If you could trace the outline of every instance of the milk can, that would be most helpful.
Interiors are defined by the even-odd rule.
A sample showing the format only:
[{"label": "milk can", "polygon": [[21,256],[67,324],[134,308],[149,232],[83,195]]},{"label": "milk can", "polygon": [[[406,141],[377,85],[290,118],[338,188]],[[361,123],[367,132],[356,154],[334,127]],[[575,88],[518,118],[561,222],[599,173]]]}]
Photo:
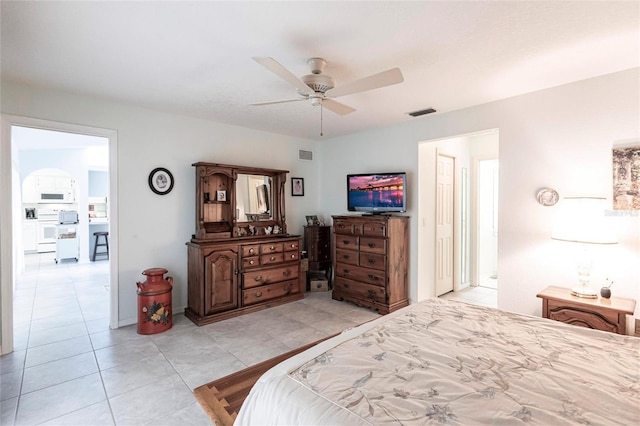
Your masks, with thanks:
[{"label": "milk can", "polygon": [[159,333],[167,330],[172,327],[172,297],[171,293],[173,281],[172,277],[164,278],[164,274],[168,272],[165,268],[150,268],[141,273],[147,276],[147,280],[143,283],[137,282],[138,306],[138,320],[137,333],[146,335]]}]

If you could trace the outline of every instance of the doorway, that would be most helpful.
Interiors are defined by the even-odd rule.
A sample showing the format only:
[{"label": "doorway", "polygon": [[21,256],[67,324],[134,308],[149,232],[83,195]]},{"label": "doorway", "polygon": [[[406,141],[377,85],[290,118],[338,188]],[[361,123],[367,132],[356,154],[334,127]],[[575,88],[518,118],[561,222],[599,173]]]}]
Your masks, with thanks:
[{"label": "doorway", "polygon": [[[89,268],[93,266],[89,259],[89,237],[90,229],[88,217],[88,169],[93,168],[92,161],[99,157],[108,159],[104,167],[108,183],[106,198],[117,200],[116,131],[3,115],[3,139],[12,143],[2,145],[2,166],[10,165],[11,177],[9,185],[4,185],[2,189],[11,194],[11,201],[0,208],[10,223],[11,235],[10,245],[2,245],[3,273],[0,291],[2,298],[2,337],[0,349],[3,354],[13,351],[15,335],[14,294],[20,303],[24,301],[17,292],[20,279],[26,268],[40,268],[40,264],[46,264],[52,271],[39,275],[38,283],[44,282],[43,277],[51,277],[52,283],[63,274],[54,272],[56,267],[67,269],[72,267],[71,262],[57,264],[55,252],[49,251],[38,253],[36,241],[36,250],[25,255],[25,239],[34,235],[27,228],[26,236],[22,226],[29,215],[36,215],[28,219],[37,221],[37,211],[40,207],[43,212],[66,210],[73,205],[81,219],[77,231],[80,237],[78,267]],[[37,199],[28,199],[29,207],[24,205],[22,185],[26,176],[40,168],[60,169],[69,172],[78,182],[79,194],[75,204],[39,203]],[[111,243],[111,250],[108,262],[102,262],[100,269],[105,282],[103,290],[109,291],[106,300],[106,316],[103,320],[107,328],[117,328],[118,291],[117,283],[117,240],[117,218],[114,202],[108,208]],[[54,190],[41,191],[44,195],[62,193],[55,185],[56,179],[52,179]],[[102,153],[96,156],[94,148],[101,148]],[[21,295],[36,292],[33,288]],[[27,262],[25,256],[31,256]]]},{"label": "doorway", "polygon": [[499,168],[498,159],[484,159],[478,161],[477,172],[477,191],[478,197],[476,214],[477,228],[477,246],[476,250],[477,256],[476,264],[477,276],[476,282],[478,286],[497,289],[498,283],[498,267],[497,263],[498,237],[498,210]]},{"label": "doorway", "polygon": [[[491,129],[486,131],[427,141],[419,145],[418,238],[418,277],[417,300],[448,294],[460,295],[478,290],[478,252],[492,251],[497,264],[497,231],[493,233],[493,245],[485,247],[478,244],[478,170],[479,160],[498,159],[499,141],[499,129]],[[439,216],[450,207],[452,208],[452,261],[443,262],[444,258],[440,254],[443,241],[438,235],[441,225]],[[451,191],[452,201],[442,201],[438,180],[442,177],[438,171],[441,156],[448,156],[453,160],[452,185]],[[453,287],[440,285],[440,266],[452,263],[453,277]],[[496,306],[497,301],[497,289],[479,289],[483,294],[483,302]],[[493,190],[492,205],[497,206],[497,189],[498,181],[497,174],[493,177]],[[498,275],[495,265],[489,276]],[[493,217],[497,222],[497,207]]]}]

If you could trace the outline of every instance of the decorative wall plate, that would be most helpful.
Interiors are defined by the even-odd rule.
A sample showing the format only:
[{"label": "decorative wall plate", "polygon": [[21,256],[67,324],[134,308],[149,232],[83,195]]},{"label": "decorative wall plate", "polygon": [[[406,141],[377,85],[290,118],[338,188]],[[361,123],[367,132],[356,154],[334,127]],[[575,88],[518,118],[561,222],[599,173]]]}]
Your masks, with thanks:
[{"label": "decorative wall plate", "polygon": [[546,206],[552,206],[556,204],[559,200],[559,195],[554,189],[548,188],[544,188],[537,192],[536,198],[539,204]]},{"label": "decorative wall plate", "polygon": [[174,180],[172,175],[170,171],[164,168],[156,168],[149,173],[148,181],[149,185],[152,191],[157,194],[162,195],[168,194],[172,189],[174,184]]}]

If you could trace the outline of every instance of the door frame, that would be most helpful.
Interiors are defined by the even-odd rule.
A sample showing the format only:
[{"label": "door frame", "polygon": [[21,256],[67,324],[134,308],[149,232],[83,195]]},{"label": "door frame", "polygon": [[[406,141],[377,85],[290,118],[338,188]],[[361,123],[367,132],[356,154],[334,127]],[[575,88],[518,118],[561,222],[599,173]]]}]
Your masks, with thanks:
[{"label": "door frame", "polygon": [[109,193],[110,249],[109,263],[110,275],[109,285],[110,297],[110,315],[109,322],[110,328],[118,328],[118,181],[117,158],[117,130],[99,128],[13,115],[1,114],[0,119],[1,128],[0,167],[5,172],[0,175],[0,193],[3,199],[10,199],[12,203],[1,203],[0,208],[0,297],[1,301],[0,310],[1,327],[0,346],[0,354],[13,352],[13,295],[14,281],[17,274],[16,259],[18,255],[13,233],[15,212],[19,211],[19,206],[15,206],[16,200],[13,192],[21,187],[21,183],[14,167],[19,161],[14,155],[12,140],[12,127],[15,126],[101,137],[108,139],[109,151]]}]

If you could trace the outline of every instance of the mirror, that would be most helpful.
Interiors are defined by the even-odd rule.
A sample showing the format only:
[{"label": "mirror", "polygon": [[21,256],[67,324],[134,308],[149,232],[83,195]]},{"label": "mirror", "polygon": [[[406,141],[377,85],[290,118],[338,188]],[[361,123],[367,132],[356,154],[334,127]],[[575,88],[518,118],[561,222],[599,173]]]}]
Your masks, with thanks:
[{"label": "mirror", "polygon": [[269,176],[260,175],[238,174],[236,181],[236,217],[238,222],[252,222],[262,220],[272,220],[272,214],[271,179]]}]

